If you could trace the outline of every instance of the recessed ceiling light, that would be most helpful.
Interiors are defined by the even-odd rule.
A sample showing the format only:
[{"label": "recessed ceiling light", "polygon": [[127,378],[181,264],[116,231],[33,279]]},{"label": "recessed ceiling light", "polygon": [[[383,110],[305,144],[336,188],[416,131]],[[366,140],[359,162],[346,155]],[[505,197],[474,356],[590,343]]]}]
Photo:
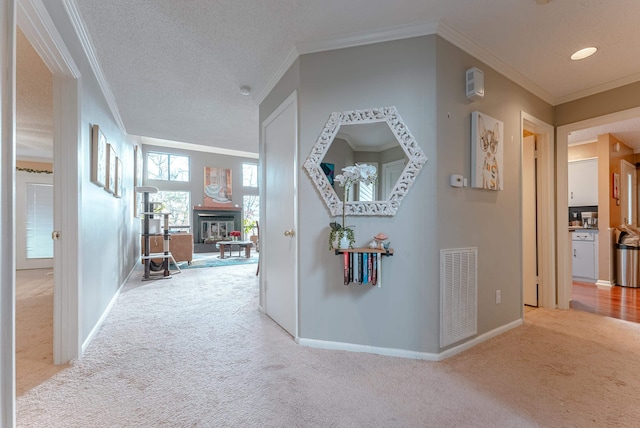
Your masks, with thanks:
[{"label": "recessed ceiling light", "polygon": [[598,49],[595,47],[586,47],[588,48],[581,49],[572,54],[570,58],[575,61],[579,60],[584,59],[591,56],[596,53]]},{"label": "recessed ceiling light", "polygon": [[248,86],[241,86],[240,88],[240,92],[241,94],[246,96],[250,94],[251,90],[252,89]]}]

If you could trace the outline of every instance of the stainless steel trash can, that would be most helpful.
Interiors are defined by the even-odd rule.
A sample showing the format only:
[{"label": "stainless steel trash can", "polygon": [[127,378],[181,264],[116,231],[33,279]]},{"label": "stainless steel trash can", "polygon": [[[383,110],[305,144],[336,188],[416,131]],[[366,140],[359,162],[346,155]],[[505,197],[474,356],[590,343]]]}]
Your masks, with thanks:
[{"label": "stainless steel trash can", "polygon": [[616,271],[617,283],[622,286],[629,287],[639,287],[639,283],[640,275],[639,271],[640,267],[640,247],[630,246],[622,244],[616,244],[617,267]]}]

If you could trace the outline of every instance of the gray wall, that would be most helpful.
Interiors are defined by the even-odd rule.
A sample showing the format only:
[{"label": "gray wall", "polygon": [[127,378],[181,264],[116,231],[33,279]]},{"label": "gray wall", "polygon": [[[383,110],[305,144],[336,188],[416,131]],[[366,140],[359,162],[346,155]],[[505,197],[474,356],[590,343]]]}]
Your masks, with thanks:
[{"label": "gray wall", "polygon": [[[265,100],[259,109],[262,122],[294,88],[299,91],[299,165],[303,164],[331,112],[394,105],[429,159],[394,217],[350,217],[346,223],[355,225],[356,245],[366,245],[374,234],[382,231],[389,236],[396,255],[383,259],[382,287],[343,286],[341,260],[327,249],[328,223],[333,220],[308,176],[299,169],[299,237],[302,248],[299,260],[299,336],[305,338],[439,354],[439,250],[448,248],[479,247],[479,270],[478,334],[483,334],[522,317],[521,291],[520,113],[524,111],[548,123],[554,123],[552,107],[439,37],[426,36],[409,39],[301,56],[295,70]],[[454,173],[470,176],[470,112],[478,110],[502,120],[505,125],[504,169],[505,189],[499,192],[450,188],[449,177]],[[464,96],[465,70],[473,65],[484,69],[487,94],[483,100],[472,103]],[[502,304],[495,305],[495,289],[502,289]]]},{"label": "gray wall", "polygon": [[[437,172],[438,248],[478,247],[478,332],[484,333],[518,319],[522,316],[522,292],[521,167],[520,118],[522,110],[549,124],[553,124],[553,107],[533,95],[443,39],[437,38],[438,88],[437,94],[438,130],[437,142],[438,146]],[[450,174],[462,174],[470,180],[471,162],[471,112],[477,110],[504,122],[504,135],[501,141],[504,151],[504,191],[493,191],[468,188],[459,189],[450,186]],[[484,71],[485,95],[483,99],[472,102],[465,97],[465,70],[474,66]],[[502,303],[496,306],[494,292],[501,289]]]},{"label": "gray wall", "polygon": [[[299,170],[299,237],[305,251],[300,252],[300,337],[373,346],[436,352],[437,338],[434,333],[438,321],[437,278],[438,261],[430,256],[434,251],[432,238],[436,232],[435,206],[428,200],[435,198],[435,164],[428,162],[395,217],[349,217],[346,224],[355,225],[356,244],[364,247],[378,232],[385,232],[390,238],[396,256],[383,259],[382,287],[354,286],[344,287],[342,277],[341,259],[327,250],[328,224],[333,220],[307,175]],[[435,77],[435,36],[412,39],[306,55],[300,57],[300,166],[304,162],[331,112],[395,105],[403,119],[429,158],[435,158]]]},{"label": "gray wall", "polygon": [[[305,338],[437,353],[439,305],[437,292],[438,276],[438,261],[435,257],[436,212],[434,203],[436,163],[429,160],[394,217],[349,217],[346,224],[355,225],[356,245],[365,246],[378,231],[389,235],[395,256],[383,259],[382,287],[355,286],[345,287],[342,278],[342,260],[327,249],[328,224],[332,219],[307,175],[300,176],[300,239],[310,247],[309,254],[300,253],[300,336]],[[436,80],[435,37],[430,36],[301,56],[300,151],[301,163],[309,153],[330,112],[396,105],[399,113],[430,160],[436,158],[435,98]]]},{"label": "gray wall", "polygon": [[[44,3],[82,75],[80,92],[82,113],[81,131],[82,147],[80,172],[82,170],[80,195],[82,212],[79,247],[82,257],[77,258],[81,265],[79,297],[81,340],[85,341],[119,288],[134,267],[138,256],[136,243],[139,239],[138,223],[133,216],[133,145],[120,130],[111,114],[71,23],[60,0],[51,0]],[[91,148],[91,128],[93,124],[98,124],[109,142],[115,149],[122,161],[124,170],[123,181],[125,185],[123,197],[117,198],[90,182]]]}]

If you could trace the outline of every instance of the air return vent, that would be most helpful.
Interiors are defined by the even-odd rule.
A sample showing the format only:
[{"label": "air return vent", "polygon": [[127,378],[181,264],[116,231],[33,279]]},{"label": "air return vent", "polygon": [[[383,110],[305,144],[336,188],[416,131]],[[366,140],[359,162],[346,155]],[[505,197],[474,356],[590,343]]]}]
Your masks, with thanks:
[{"label": "air return vent", "polygon": [[440,251],[441,298],[440,347],[445,347],[477,333],[477,248],[462,248],[460,249],[444,249]]}]

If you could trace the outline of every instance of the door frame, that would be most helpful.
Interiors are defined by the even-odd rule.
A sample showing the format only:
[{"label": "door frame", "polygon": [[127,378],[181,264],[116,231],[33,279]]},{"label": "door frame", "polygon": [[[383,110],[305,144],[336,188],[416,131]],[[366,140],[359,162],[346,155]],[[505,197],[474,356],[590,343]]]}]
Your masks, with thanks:
[{"label": "door frame", "polygon": [[[270,123],[292,104],[298,117],[298,91],[294,90],[262,123],[260,129],[260,142],[259,153],[260,183],[259,188],[260,202],[260,218],[263,225],[260,232],[261,236],[260,243],[261,249],[260,256],[259,299],[259,310],[266,315],[266,283],[268,275],[268,260],[272,254],[262,249],[268,246],[269,236],[272,231],[269,227],[269,219],[266,212],[268,194],[265,185],[268,166],[265,162],[266,158],[266,129]],[[294,296],[294,339],[297,343],[299,339],[299,272],[298,267],[299,233],[295,233],[291,239],[294,240],[294,253],[295,259],[293,264]],[[297,118],[295,131],[296,139],[294,151],[293,196],[294,211],[293,222],[293,230],[298,232],[298,147],[299,131]],[[274,234],[279,232],[273,230]]]},{"label": "door frame", "polygon": [[[521,166],[523,162],[524,129],[536,134],[537,154],[537,196],[538,202],[537,215],[538,229],[537,233],[538,239],[538,269],[539,293],[538,306],[546,308],[555,308],[557,304],[556,275],[556,252],[554,234],[556,226],[554,193],[554,153],[553,148],[555,144],[553,126],[521,110],[521,123],[520,142]],[[522,276],[521,291],[521,310],[524,314],[524,270],[521,265]],[[521,195],[521,224],[524,201],[523,194],[523,173],[521,167],[520,171]],[[521,233],[524,233],[524,228],[521,228]]]},{"label": "door frame", "polygon": [[79,285],[82,262],[79,247],[81,224],[81,208],[82,176],[80,167],[86,151],[82,144],[81,133],[81,99],[80,80],[81,74],[55,25],[48,13],[42,0],[18,0],[17,5],[17,24],[40,57],[53,75],[53,158],[54,180],[54,230],[62,232],[62,238],[54,241],[54,281],[53,354],[54,364],[62,364],[81,356],[82,348],[80,332]]},{"label": "door frame", "polygon": [[[640,107],[629,109],[556,127],[557,148],[556,153],[556,184],[557,212],[556,216],[558,224],[556,240],[558,255],[558,307],[568,309],[570,304],[572,284],[571,259],[571,240],[567,229],[560,227],[567,220],[568,206],[568,135],[572,132],[587,128],[609,124],[615,122],[636,118],[640,115]],[[609,227],[599,224],[599,229],[608,231]],[[598,285],[612,285],[606,284],[599,280]]]}]

